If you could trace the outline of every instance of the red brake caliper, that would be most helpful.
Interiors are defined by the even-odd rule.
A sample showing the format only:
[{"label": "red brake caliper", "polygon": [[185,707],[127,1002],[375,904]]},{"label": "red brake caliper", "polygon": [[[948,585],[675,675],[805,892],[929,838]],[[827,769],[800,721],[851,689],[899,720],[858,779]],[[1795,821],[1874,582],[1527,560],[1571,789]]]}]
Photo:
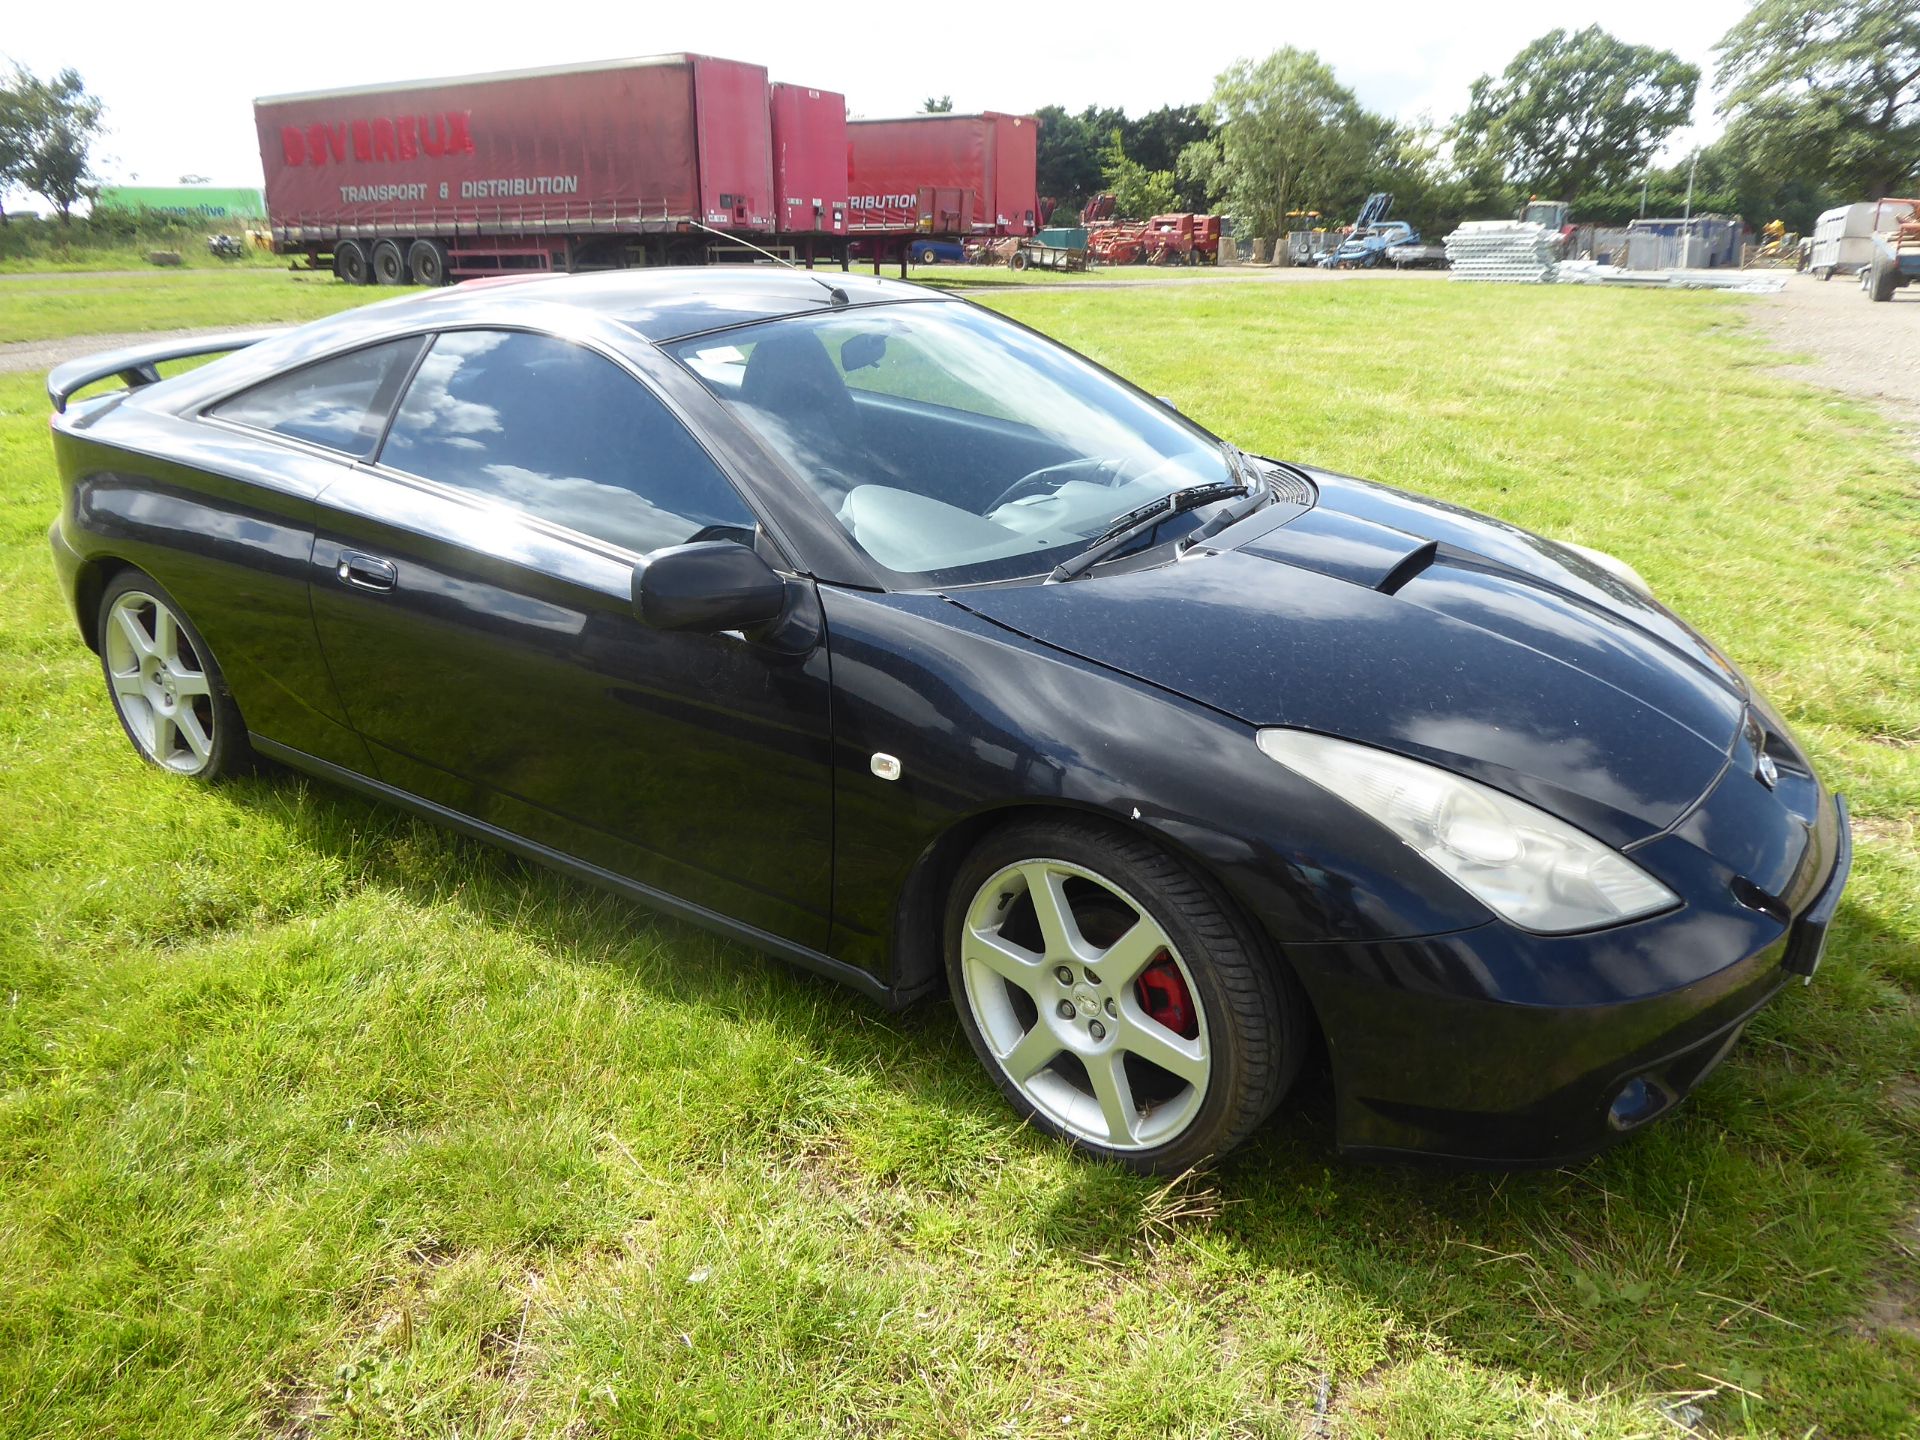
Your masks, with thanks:
[{"label": "red brake caliper", "polygon": [[1183,1038],[1196,1039],[1198,1031],[1196,1009],[1184,977],[1171,958],[1163,956],[1152,963],[1141,973],[1136,982],[1137,996],[1142,1007],[1149,1016]]}]

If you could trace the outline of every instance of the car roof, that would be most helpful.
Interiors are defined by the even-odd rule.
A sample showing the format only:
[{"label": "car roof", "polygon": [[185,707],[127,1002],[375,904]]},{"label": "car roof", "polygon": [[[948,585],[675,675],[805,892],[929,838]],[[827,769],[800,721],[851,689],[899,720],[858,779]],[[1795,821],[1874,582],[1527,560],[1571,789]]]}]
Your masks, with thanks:
[{"label": "car roof", "polygon": [[566,305],[593,311],[656,343],[724,327],[801,313],[902,301],[945,299],[943,293],[910,283],[843,272],[754,265],[726,267],[680,267],[488,278],[393,301],[380,307],[386,318],[436,326],[473,323],[502,318],[524,306]]},{"label": "car roof", "polygon": [[128,402],[140,408],[185,411],[246,386],[335,353],[419,331],[513,325],[542,331],[587,333],[596,328],[615,348],[664,342],[727,327],[793,316],[907,301],[963,303],[939,291],[907,283],[841,272],[767,266],[687,267],[492,278],[358,306],[271,336],[248,335],[243,347],[204,366],[133,390]]}]

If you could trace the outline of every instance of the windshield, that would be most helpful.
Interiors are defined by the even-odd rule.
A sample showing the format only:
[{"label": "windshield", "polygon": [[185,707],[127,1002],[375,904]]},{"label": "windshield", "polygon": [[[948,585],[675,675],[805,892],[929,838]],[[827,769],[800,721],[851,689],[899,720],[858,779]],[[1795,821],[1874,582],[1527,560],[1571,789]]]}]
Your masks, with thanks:
[{"label": "windshield", "polygon": [[[860,549],[883,568],[925,583],[961,583],[1042,573],[1102,535],[1120,517],[1189,487],[1234,483],[1233,467],[1220,442],[1059,346],[973,307],[949,303],[911,303],[792,318],[685,340],[666,347],[809,483]],[[1169,519],[1160,538],[1202,522],[1183,516]]]}]

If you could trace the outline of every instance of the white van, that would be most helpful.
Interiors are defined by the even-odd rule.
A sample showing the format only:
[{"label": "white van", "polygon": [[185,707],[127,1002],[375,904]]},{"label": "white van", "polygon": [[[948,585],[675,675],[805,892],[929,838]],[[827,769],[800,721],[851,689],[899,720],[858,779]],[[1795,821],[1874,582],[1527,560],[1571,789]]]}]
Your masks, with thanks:
[{"label": "white van", "polygon": [[1830,209],[1819,216],[1816,223],[1808,269],[1821,280],[1829,279],[1834,273],[1853,274],[1862,271],[1870,264],[1873,252],[1872,239],[1876,206],[1875,202],[1861,202]]}]

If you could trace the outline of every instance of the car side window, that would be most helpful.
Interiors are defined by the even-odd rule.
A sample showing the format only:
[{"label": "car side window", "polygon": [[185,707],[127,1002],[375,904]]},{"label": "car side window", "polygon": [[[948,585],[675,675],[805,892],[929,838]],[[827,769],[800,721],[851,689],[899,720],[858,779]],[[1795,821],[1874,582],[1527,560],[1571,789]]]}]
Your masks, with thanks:
[{"label": "car side window", "polygon": [[406,370],[423,342],[416,336],[362,348],[284,373],[225,400],[206,412],[222,419],[313,443],[361,459],[371,454]]},{"label": "car side window", "polygon": [[532,515],[639,552],[698,539],[731,539],[751,544],[756,520],[737,492],[680,422],[645,387],[604,357],[558,338],[521,332],[474,330],[441,333],[417,371],[381,450],[380,463],[526,511]]}]

